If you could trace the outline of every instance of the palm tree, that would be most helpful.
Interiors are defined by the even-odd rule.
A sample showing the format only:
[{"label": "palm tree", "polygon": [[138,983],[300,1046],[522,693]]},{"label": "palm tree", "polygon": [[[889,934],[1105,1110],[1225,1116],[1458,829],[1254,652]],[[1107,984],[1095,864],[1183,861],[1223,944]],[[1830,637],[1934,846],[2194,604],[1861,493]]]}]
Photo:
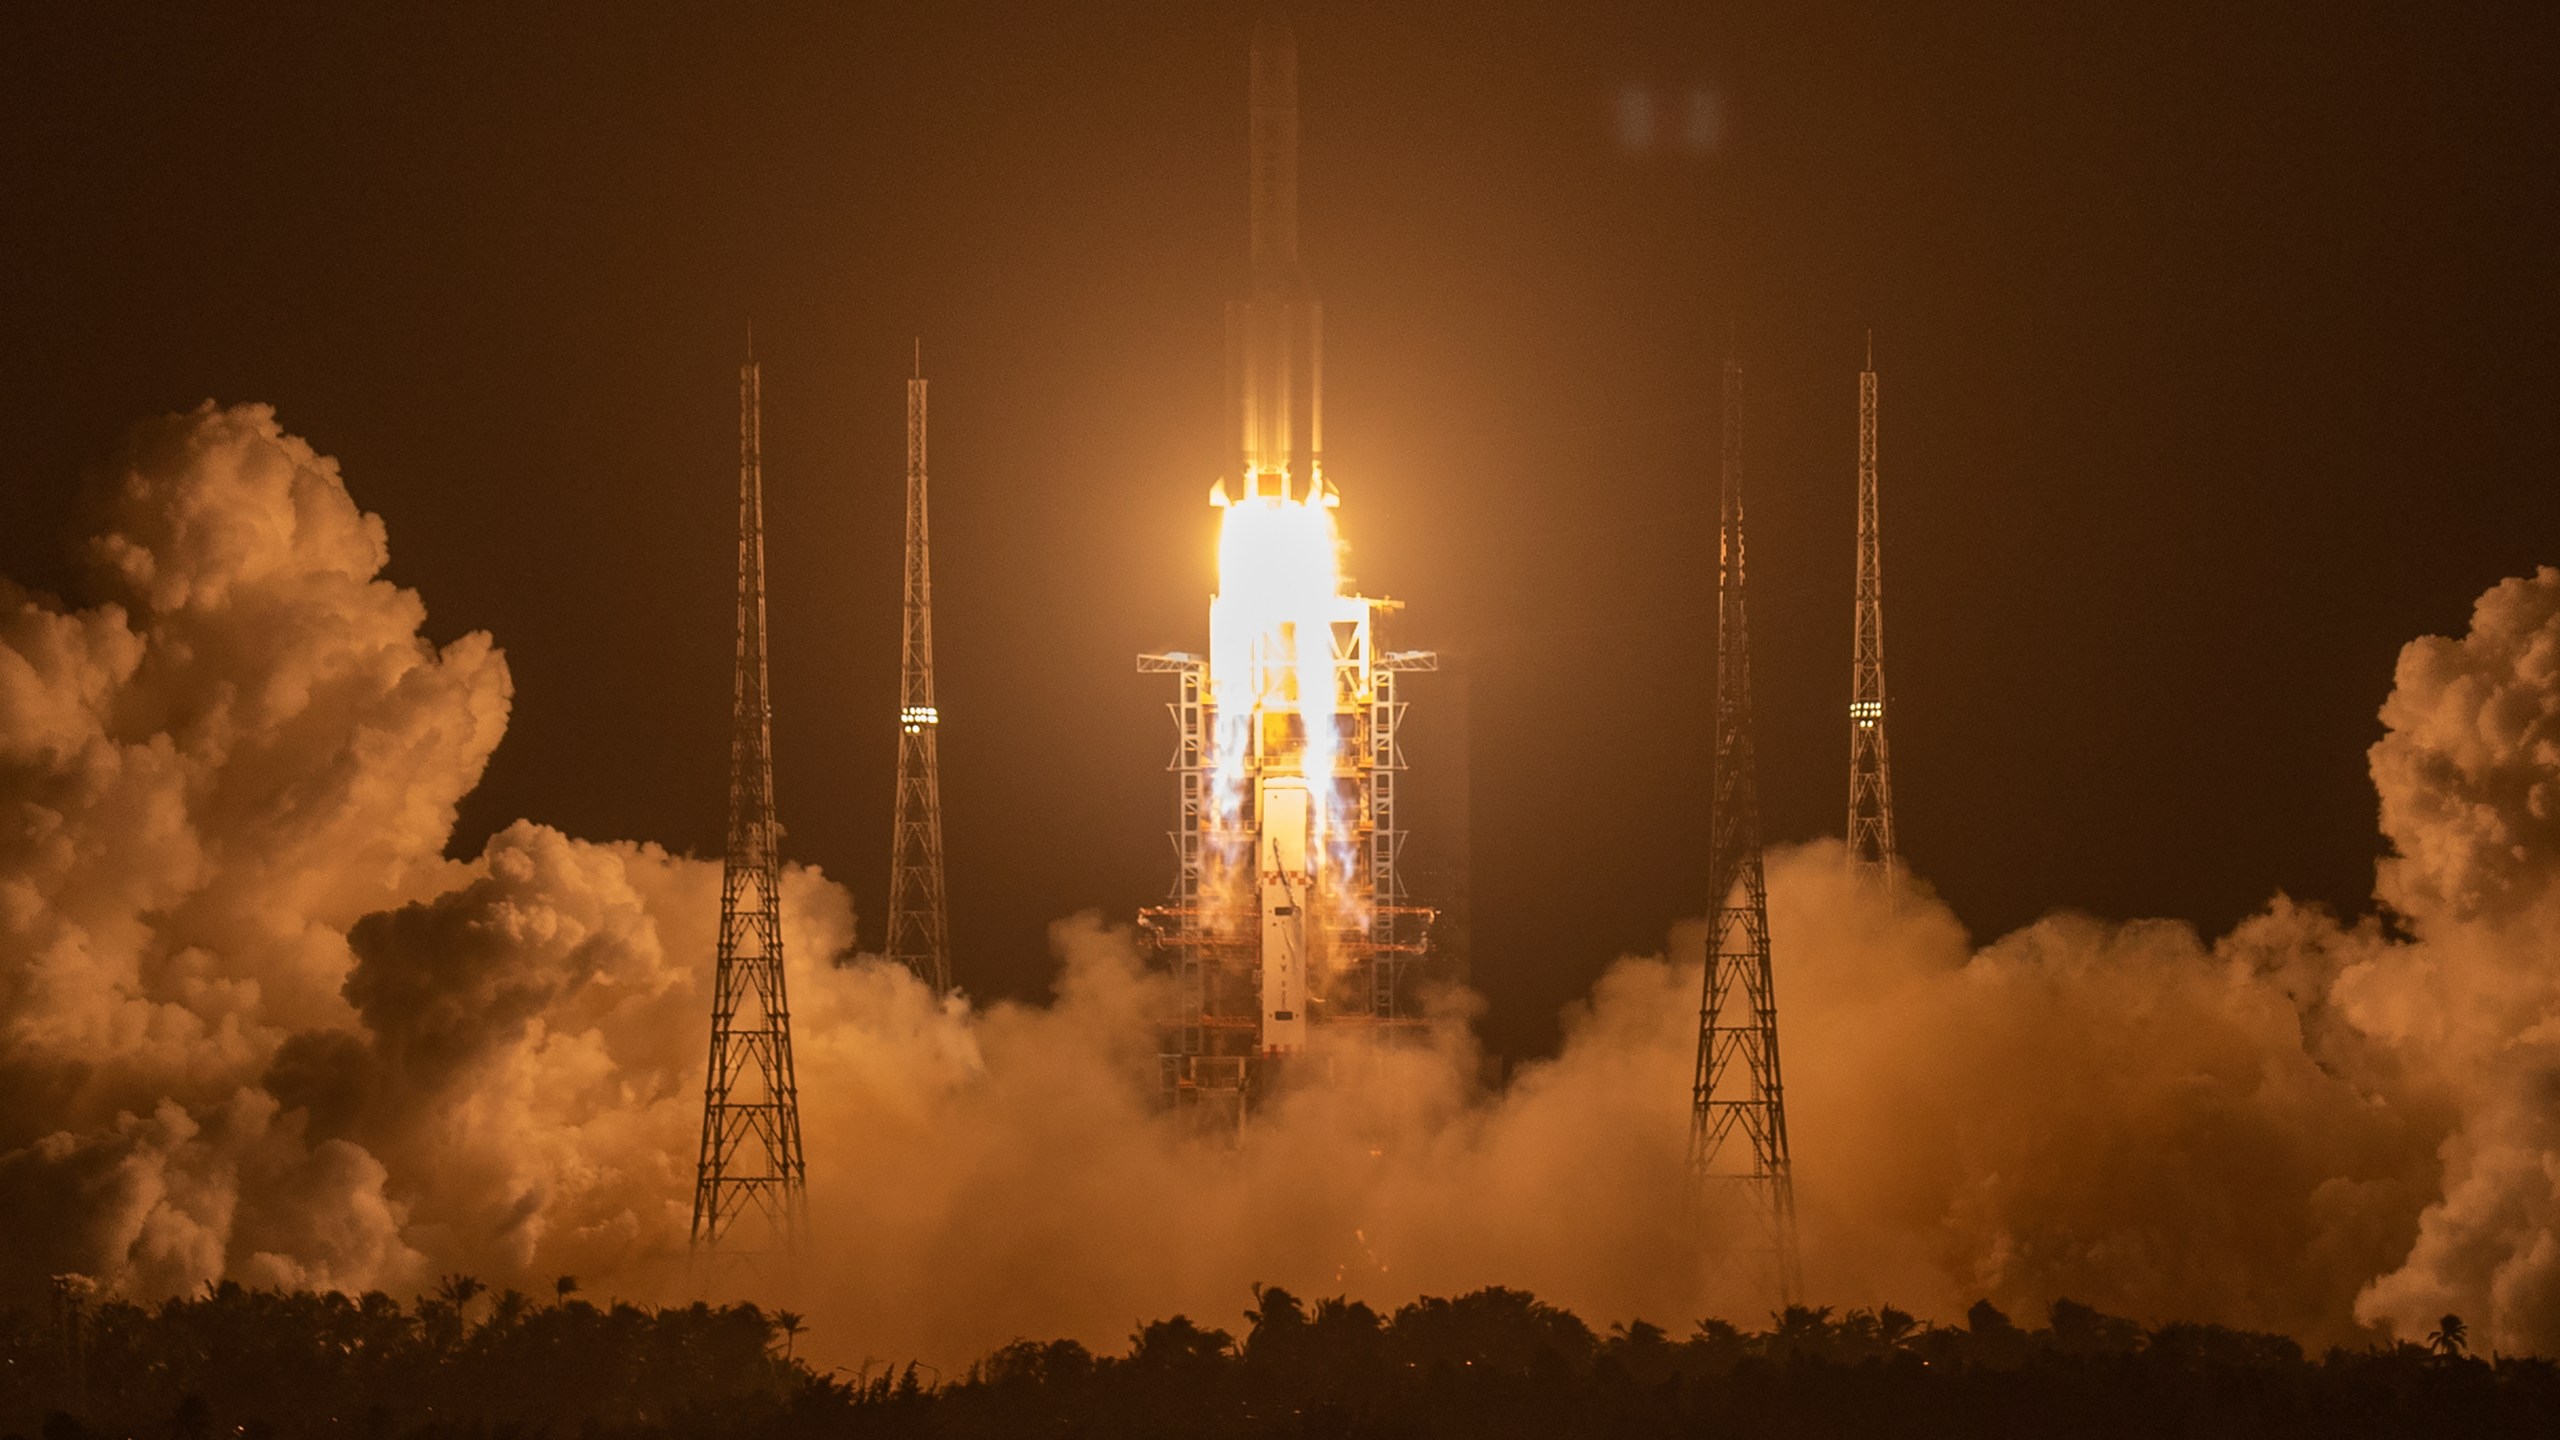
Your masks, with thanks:
[{"label": "palm tree", "polygon": [[519,1291],[510,1287],[497,1296],[488,1319],[483,1326],[484,1331],[494,1330],[502,1336],[520,1323],[532,1307],[531,1299]]},{"label": "palm tree", "polygon": [[441,1277],[436,1292],[436,1297],[452,1309],[457,1327],[467,1322],[467,1308],[472,1300],[486,1291],[486,1285],[475,1277],[465,1274],[455,1274]]},{"label": "palm tree", "polygon": [[796,1337],[805,1327],[804,1317],[795,1312],[787,1310],[776,1310],[773,1316],[773,1323],[785,1339],[786,1361],[792,1359],[796,1345]]},{"label": "palm tree", "polygon": [[2464,1353],[2467,1345],[2467,1327],[2459,1315],[2449,1313],[2442,1317],[2438,1328],[2428,1336],[2428,1346],[2436,1356],[2449,1359]]},{"label": "palm tree", "polygon": [[1801,1356],[1813,1358],[1827,1353],[1836,1328],[1832,1306],[1810,1307],[1790,1303],[1772,1317],[1773,1325],[1766,1337],[1766,1347],[1773,1356]]}]

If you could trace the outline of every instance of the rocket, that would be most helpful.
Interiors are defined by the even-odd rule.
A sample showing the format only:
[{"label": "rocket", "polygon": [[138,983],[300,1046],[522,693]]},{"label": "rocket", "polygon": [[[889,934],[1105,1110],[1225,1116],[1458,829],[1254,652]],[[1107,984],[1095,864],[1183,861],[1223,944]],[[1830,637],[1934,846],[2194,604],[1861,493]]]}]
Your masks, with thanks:
[{"label": "rocket", "polygon": [[1238,443],[1238,496],[1278,496],[1300,501],[1322,499],[1321,310],[1298,260],[1298,113],[1296,46],[1287,20],[1271,16],[1256,24],[1250,59],[1250,274],[1247,298],[1230,302],[1227,313],[1231,432]]},{"label": "rocket", "polygon": [[[1231,424],[1237,447],[1236,500],[1329,501],[1321,469],[1321,314],[1299,261],[1297,55],[1288,21],[1272,15],[1258,22],[1252,39],[1249,73],[1250,218],[1248,294],[1227,307]],[[1290,1055],[1307,1046],[1310,1012],[1315,796],[1299,761],[1274,754],[1257,767],[1253,872],[1259,894],[1260,989],[1259,1049],[1265,1056]],[[1297,644],[1325,644],[1319,636],[1305,636]],[[1224,481],[1217,499],[1229,499]]]}]

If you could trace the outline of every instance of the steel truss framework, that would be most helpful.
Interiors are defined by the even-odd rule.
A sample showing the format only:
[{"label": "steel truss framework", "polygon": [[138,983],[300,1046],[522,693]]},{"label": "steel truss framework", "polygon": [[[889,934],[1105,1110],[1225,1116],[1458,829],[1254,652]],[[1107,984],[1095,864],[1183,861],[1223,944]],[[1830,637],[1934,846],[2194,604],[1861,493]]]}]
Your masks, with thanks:
[{"label": "steel truss framework", "polygon": [[1722,481],[1720,486],[1716,701],[1712,758],[1709,877],[1713,900],[1694,1076],[1690,1159],[1701,1207],[1720,1213],[1737,1201],[1747,1206],[1759,1235],[1758,1250],[1769,1286],[1782,1304],[1794,1302],[1800,1291],[1790,1149],[1785,1115],[1756,781],[1751,689],[1741,456],[1742,371],[1737,360],[1728,358],[1723,373]]},{"label": "steel truss framework", "polygon": [[1846,838],[1851,863],[1857,872],[1892,886],[1896,843],[1890,771],[1881,612],[1880,539],[1877,461],[1877,376],[1872,365],[1872,335],[1859,381],[1858,474],[1858,523],[1852,695],[1849,708],[1851,761]]},{"label": "steel truss framework", "polygon": [[[1216,793],[1216,711],[1205,657],[1175,652],[1139,656],[1138,670],[1175,676],[1178,695],[1169,705],[1176,731],[1177,822],[1170,836],[1177,866],[1168,903],[1140,911],[1140,923],[1174,982],[1175,1000],[1161,1032],[1160,1075],[1168,1102],[1212,1128],[1240,1128],[1253,1105],[1277,1078],[1274,1059],[1260,1053],[1260,956],[1253,898],[1234,889],[1237,857],[1250,853],[1258,817],[1249,813],[1260,756],[1247,761],[1244,810],[1221,818]],[[1370,624],[1336,627],[1333,644],[1344,723],[1349,861],[1331,868],[1350,893],[1319,898],[1319,910],[1341,917],[1319,939],[1322,981],[1311,997],[1312,1015],[1330,1031],[1356,1030],[1374,1039],[1416,1036],[1426,1025],[1419,994],[1435,910],[1411,904],[1397,865],[1405,836],[1396,814],[1396,777],[1406,766],[1396,735],[1405,710],[1398,676],[1437,668],[1437,655],[1427,651],[1373,652],[1375,622],[1394,602],[1370,601]]]},{"label": "steel truss framework", "polygon": [[915,372],[907,384],[907,452],[901,693],[892,868],[888,897],[885,949],[889,958],[910,968],[941,997],[952,989],[938,768],[938,714],[934,678],[926,443],[927,383],[921,374],[919,345]]},{"label": "steel truss framework", "polygon": [[771,757],[760,445],[760,374],[752,358],[742,367],[736,654],[728,821],[702,1134],[690,1239],[697,1252],[725,1246],[732,1255],[759,1252],[728,1243],[734,1222],[752,1210],[763,1218],[760,1246],[788,1252],[799,1244],[805,1223],[805,1173],[783,955],[778,838]]}]

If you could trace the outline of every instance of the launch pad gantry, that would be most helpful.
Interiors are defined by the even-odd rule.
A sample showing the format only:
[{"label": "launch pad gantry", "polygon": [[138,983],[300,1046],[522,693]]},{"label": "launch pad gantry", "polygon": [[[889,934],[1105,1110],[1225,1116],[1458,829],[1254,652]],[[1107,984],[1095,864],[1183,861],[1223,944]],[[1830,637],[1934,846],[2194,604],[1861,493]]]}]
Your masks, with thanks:
[{"label": "launch pad gantry", "polygon": [[1166,1096],[1206,1121],[1239,1124],[1252,1104],[1326,1030],[1355,1028],[1373,1038],[1418,1031],[1424,1022],[1418,993],[1434,912],[1409,903],[1396,866],[1404,836],[1396,810],[1402,675],[1438,668],[1432,652],[1384,648],[1381,624],[1397,603],[1345,592],[1333,515],[1340,502],[1322,468],[1321,310],[1298,262],[1296,50],[1286,23],[1268,19],[1255,30],[1251,64],[1250,296],[1228,306],[1228,349],[1237,470],[1211,491],[1222,516],[1219,593],[1211,599],[1210,652],[1141,655],[1139,670],[1176,676],[1176,878],[1168,903],[1141,911],[1141,924],[1176,986],[1160,1049]]}]

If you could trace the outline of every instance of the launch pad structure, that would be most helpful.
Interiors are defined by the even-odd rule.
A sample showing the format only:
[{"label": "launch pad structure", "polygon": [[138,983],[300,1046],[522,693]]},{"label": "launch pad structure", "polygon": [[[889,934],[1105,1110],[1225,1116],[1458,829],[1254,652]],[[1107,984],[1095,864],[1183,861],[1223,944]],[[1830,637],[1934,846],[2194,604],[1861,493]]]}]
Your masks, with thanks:
[{"label": "launch pad structure", "polygon": [[[751,353],[740,372],[741,417],[736,640],[728,812],[704,1107],[690,1235],[697,1261],[718,1250],[732,1261],[784,1263],[803,1236],[807,1217],[806,1180],[783,952],[780,841],[773,786],[761,452],[760,370]],[[748,1237],[733,1236],[733,1225],[751,1213],[760,1220]]]},{"label": "launch pad structure", "polygon": [[941,999],[955,986],[950,957],[938,751],[940,715],[935,689],[927,473],[927,391],[918,339],[913,372],[906,389],[905,538],[897,776],[894,796],[891,880],[887,892],[884,954],[915,973]]},{"label": "launch pad structure", "polygon": [[1174,984],[1172,1012],[1163,1018],[1160,1058],[1166,1099],[1208,1125],[1237,1125],[1324,1031],[1383,1041],[1419,1034],[1434,911],[1411,903],[1397,867],[1405,835],[1397,810],[1403,675],[1438,668],[1431,651],[1386,649],[1382,634],[1398,602],[1343,592],[1332,514],[1341,501],[1322,468],[1321,309],[1298,261],[1296,48],[1286,22],[1266,18],[1253,34],[1250,91],[1251,291],[1227,308],[1230,418],[1237,468],[1211,491],[1222,518],[1221,593],[1211,599],[1211,650],[1140,655],[1139,671],[1175,677],[1175,880],[1166,903],[1140,911],[1140,926]]},{"label": "launch pad structure", "polygon": [[[1425,1023],[1419,992],[1435,911],[1408,902],[1396,864],[1404,839],[1395,811],[1396,775],[1405,767],[1395,736],[1404,707],[1397,676],[1436,668],[1436,656],[1426,651],[1379,652],[1374,621],[1395,603],[1348,595],[1349,618],[1335,622],[1325,637],[1338,696],[1333,714],[1343,758],[1328,781],[1342,825],[1330,846],[1315,834],[1305,729],[1296,714],[1257,709],[1242,725],[1222,725],[1205,657],[1184,652],[1141,656],[1140,670],[1176,675],[1178,822],[1172,834],[1177,876],[1169,903],[1141,910],[1140,923],[1175,983],[1175,1010],[1165,1026],[1160,1057],[1165,1094],[1176,1106],[1239,1125],[1282,1061],[1306,1051],[1311,1028],[1359,1027],[1373,1038],[1416,1035]],[[1217,741],[1220,730],[1241,731],[1248,743],[1235,804],[1221,804]]]},{"label": "launch pad structure", "polygon": [[1743,378],[1738,359],[1728,356],[1723,371],[1718,527],[1716,684],[1712,734],[1709,884],[1712,897],[1692,1094],[1690,1165],[1703,1218],[1741,1222],[1752,1240],[1727,1247],[1725,1262],[1739,1262],[1781,1306],[1794,1304],[1802,1295],[1791,1151],[1786,1118],[1756,772],[1741,441]]},{"label": "launch pad structure", "polygon": [[1877,466],[1877,382],[1870,331],[1864,368],[1860,371],[1857,452],[1858,518],[1852,690],[1849,708],[1851,761],[1846,841],[1853,872],[1891,889],[1895,882],[1896,839],[1890,768],[1882,620],[1881,547]]}]

